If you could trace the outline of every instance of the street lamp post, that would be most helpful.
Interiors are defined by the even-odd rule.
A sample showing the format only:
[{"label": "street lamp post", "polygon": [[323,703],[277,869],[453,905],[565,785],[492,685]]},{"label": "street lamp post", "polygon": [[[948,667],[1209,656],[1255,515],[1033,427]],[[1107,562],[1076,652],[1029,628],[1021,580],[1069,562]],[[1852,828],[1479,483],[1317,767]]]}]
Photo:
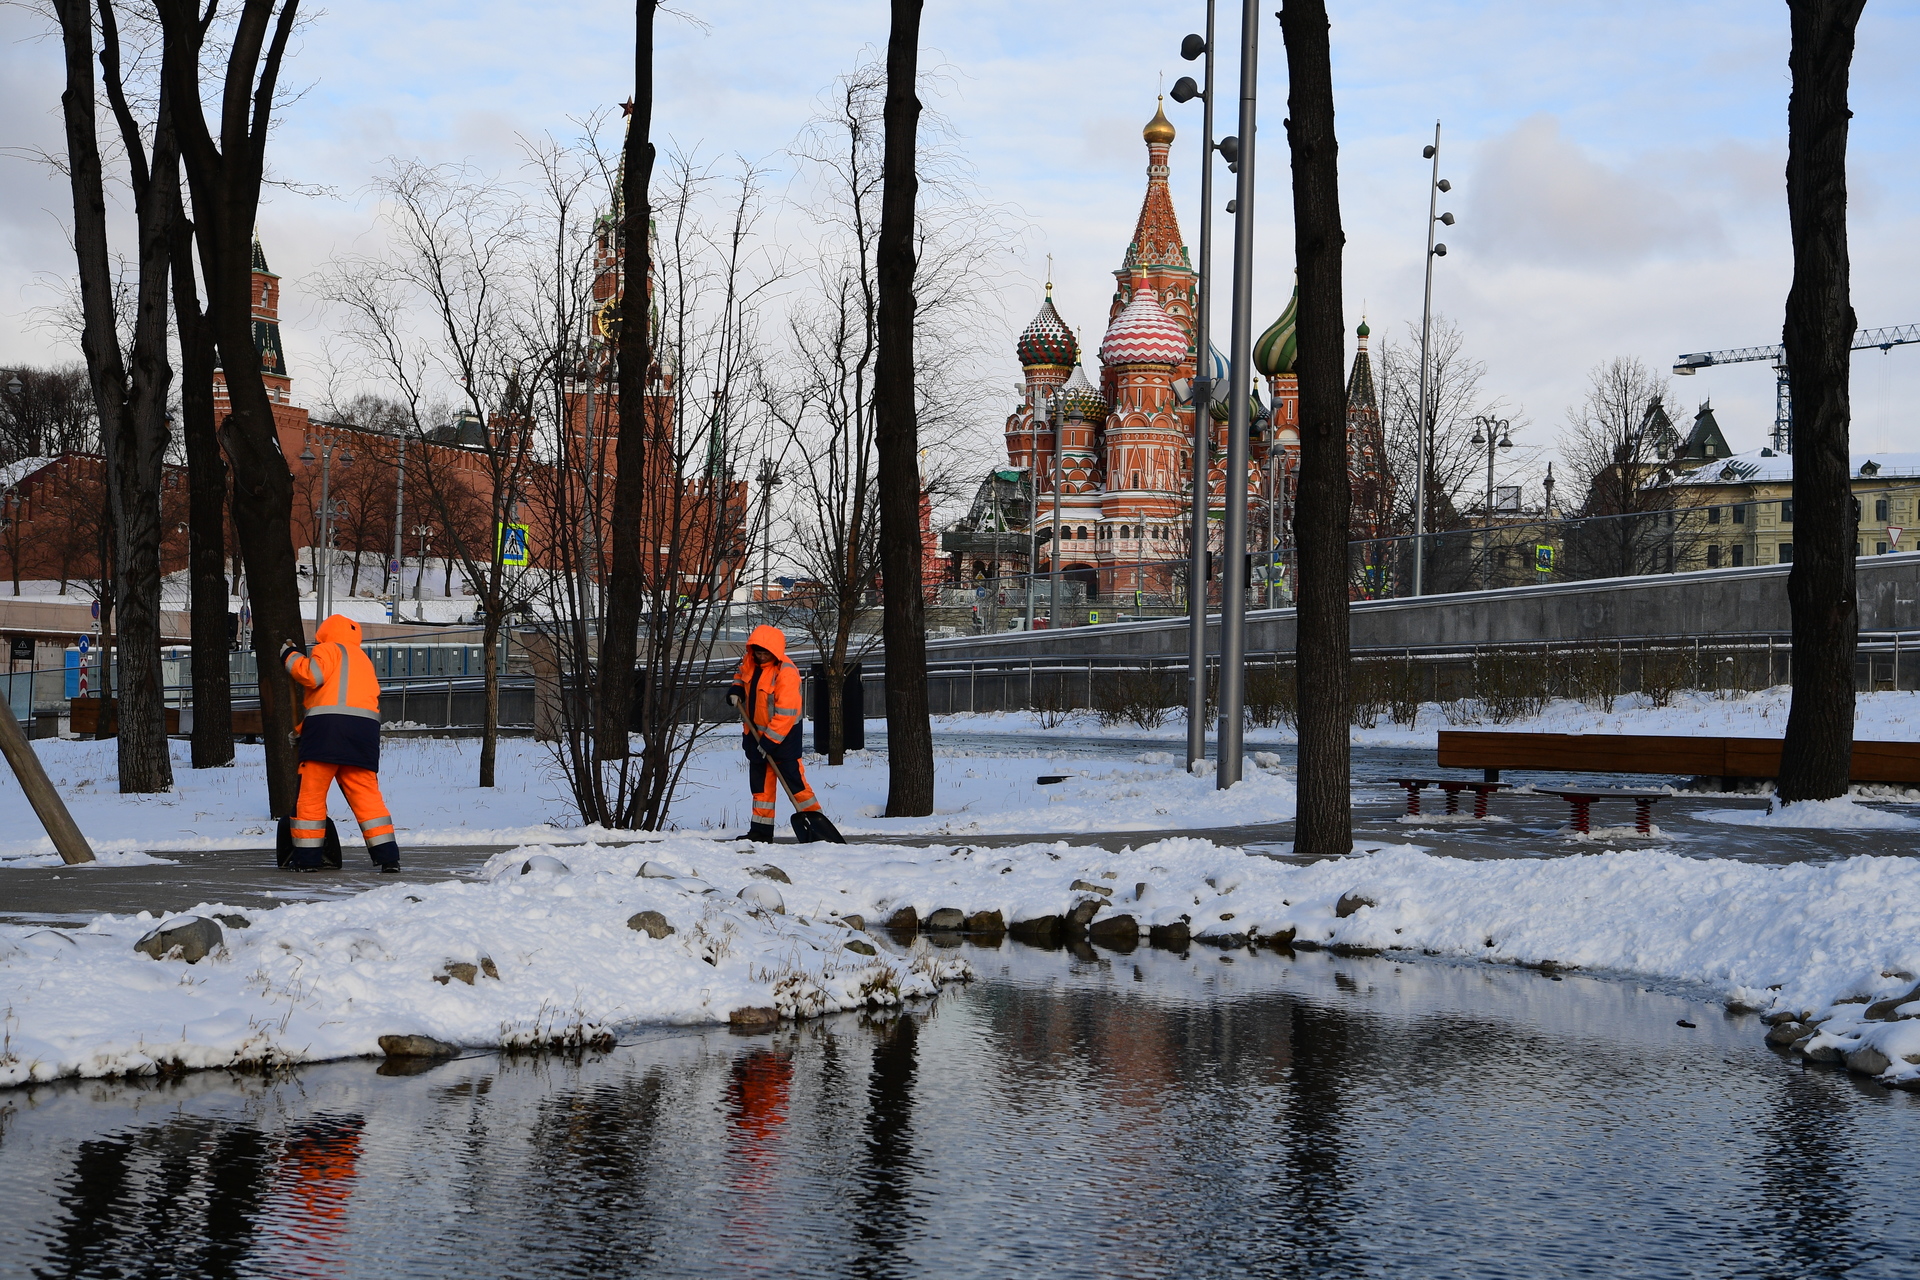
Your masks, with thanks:
[{"label": "street lamp post", "polygon": [[429,541],[432,530],[430,525],[423,523],[413,527],[412,532],[420,541],[420,551],[413,596],[416,603],[416,621],[424,621],[424,606],[422,596],[422,584],[425,572]]},{"label": "street lamp post", "polygon": [[1241,780],[1244,729],[1244,672],[1247,559],[1247,475],[1249,458],[1250,388],[1247,372],[1251,367],[1252,325],[1251,295],[1254,248],[1256,107],[1259,7],[1257,0],[1243,0],[1241,48],[1238,145],[1221,144],[1237,177],[1234,205],[1234,269],[1231,307],[1230,384],[1223,553],[1219,719],[1216,740],[1216,787],[1224,790]]},{"label": "street lamp post", "polygon": [[1062,394],[1054,399],[1049,417],[1052,446],[1051,473],[1052,505],[1049,570],[1049,588],[1050,592],[1048,620],[1050,630],[1058,627],[1061,614],[1059,606],[1064,580],[1063,576],[1061,543],[1061,483],[1062,471],[1060,434],[1065,416],[1065,398]]},{"label": "street lamp post", "polygon": [[1209,543],[1209,477],[1212,422],[1208,409],[1212,402],[1210,345],[1212,168],[1214,152],[1214,68],[1215,0],[1206,0],[1205,35],[1191,34],[1184,38],[1180,52],[1184,60],[1202,59],[1204,86],[1197,86],[1190,77],[1179,78],[1170,94],[1180,104],[1199,96],[1203,104],[1203,135],[1201,139],[1201,205],[1195,327],[1196,370],[1189,401],[1193,413],[1190,549],[1188,576],[1189,646],[1188,661],[1187,770],[1206,757],[1206,590]]},{"label": "street lamp post", "polygon": [[1486,494],[1483,515],[1484,537],[1483,554],[1486,566],[1484,573],[1486,584],[1490,589],[1493,585],[1492,550],[1494,476],[1495,449],[1510,449],[1512,445],[1508,431],[1510,421],[1478,414],[1474,419],[1476,430],[1470,442],[1475,445],[1485,445],[1487,452]]},{"label": "street lamp post", "polygon": [[[336,447],[331,441],[324,441],[321,447],[322,490],[320,505],[316,512],[317,530],[315,600],[315,624],[319,624],[327,616],[332,604],[331,575],[331,549],[334,519],[341,512],[330,496],[330,474],[332,460]],[[310,443],[303,450],[300,460],[309,465],[316,461]],[[340,448],[342,470],[350,466],[353,459],[349,450]]]},{"label": "street lamp post", "polygon": [[1452,226],[1455,220],[1453,214],[1437,212],[1437,195],[1451,190],[1450,182],[1439,177],[1440,122],[1436,121],[1434,144],[1423,148],[1423,157],[1431,160],[1429,217],[1426,230],[1425,285],[1422,326],[1417,427],[1416,520],[1414,543],[1413,595],[1424,595],[1424,565],[1430,436],[1434,426],[1432,406],[1429,401],[1429,358],[1434,258],[1447,255],[1445,243],[1435,243],[1436,230],[1439,225]]}]

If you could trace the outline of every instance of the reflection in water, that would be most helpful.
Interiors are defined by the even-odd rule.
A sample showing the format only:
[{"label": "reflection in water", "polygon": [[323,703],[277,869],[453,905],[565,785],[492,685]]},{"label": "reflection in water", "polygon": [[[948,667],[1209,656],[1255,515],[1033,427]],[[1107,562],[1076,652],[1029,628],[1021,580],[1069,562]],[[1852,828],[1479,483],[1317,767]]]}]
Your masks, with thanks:
[{"label": "reflection in water", "polygon": [[0,1276],[796,1274],[898,1277],[937,1274],[1364,1276],[1902,1275],[1920,1240],[1904,1191],[1920,1167],[1920,1100],[1796,1067],[1760,1047],[1754,1023],[1622,983],[1473,967],[1314,956],[1043,952],[1012,946],[969,952],[983,978],[928,1007],[880,1019],[845,1017],[750,1037],[716,1031],[651,1033],[608,1055],[461,1058],[408,1078],[360,1062],[311,1067],[272,1082],[206,1075],[173,1082],[74,1085],[0,1094]]}]

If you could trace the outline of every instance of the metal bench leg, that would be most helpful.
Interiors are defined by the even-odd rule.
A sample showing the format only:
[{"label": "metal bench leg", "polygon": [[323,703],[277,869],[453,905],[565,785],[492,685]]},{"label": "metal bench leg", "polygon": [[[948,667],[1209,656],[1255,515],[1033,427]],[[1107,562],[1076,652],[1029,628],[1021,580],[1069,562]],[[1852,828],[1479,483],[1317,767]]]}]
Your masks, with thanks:
[{"label": "metal bench leg", "polygon": [[1417,816],[1421,814],[1420,792],[1421,788],[1415,785],[1407,783],[1401,783],[1407,794],[1407,815],[1412,816]]},{"label": "metal bench leg", "polygon": [[1636,829],[1640,835],[1649,835],[1651,828],[1651,810],[1653,802],[1651,799],[1636,799]]},{"label": "metal bench leg", "polygon": [[1479,788],[1475,793],[1474,816],[1478,819],[1485,819],[1488,815],[1489,792]]},{"label": "metal bench leg", "polygon": [[1446,805],[1445,812],[1450,815],[1456,814],[1458,810],[1459,787],[1446,787]]},{"label": "metal bench leg", "polygon": [[1577,832],[1583,834],[1590,834],[1590,824],[1589,811],[1591,801],[1584,799],[1575,799],[1569,801],[1573,808],[1573,824]]}]

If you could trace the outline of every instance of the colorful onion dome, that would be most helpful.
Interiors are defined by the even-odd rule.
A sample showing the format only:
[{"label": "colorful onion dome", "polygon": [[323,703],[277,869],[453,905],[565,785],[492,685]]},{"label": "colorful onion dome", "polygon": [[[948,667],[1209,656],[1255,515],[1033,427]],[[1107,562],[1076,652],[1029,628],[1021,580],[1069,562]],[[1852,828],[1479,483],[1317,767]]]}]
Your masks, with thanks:
[{"label": "colorful onion dome", "polygon": [[1090,421],[1104,421],[1109,411],[1108,402],[1099,389],[1091,384],[1080,365],[1076,363],[1073,373],[1063,387],[1064,407],[1068,416],[1081,418]]},{"label": "colorful onion dome", "polygon": [[1298,286],[1296,282],[1293,294],[1280,316],[1258,339],[1253,348],[1254,364],[1259,373],[1269,378],[1293,372],[1297,353]]},{"label": "colorful onion dome", "polygon": [[1370,336],[1370,327],[1364,318],[1356,330],[1357,336],[1364,339]]},{"label": "colorful onion dome", "polygon": [[1017,340],[1016,349],[1021,365],[1025,368],[1048,366],[1071,366],[1078,358],[1078,344],[1072,332],[1058,314],[1052,303],[1049,292],[1039,311]]},{"label": "colorful onion dome", "polygon": [[1143,128],[1143,139],[1149,144],[1167,145],[1172,143],[1176,135],[1175,128],[1164,114],[1164,98],[1157,104],[1155,117]]},{"label": "colorful onion dome", "polygon": [[1140,288],[1110,324],[1099,349],[1100,360],[1106,365],[1152,364],[1179,365],[1187,358],[1189,344],[1186,332],[1166,311],[1151,289]]}]

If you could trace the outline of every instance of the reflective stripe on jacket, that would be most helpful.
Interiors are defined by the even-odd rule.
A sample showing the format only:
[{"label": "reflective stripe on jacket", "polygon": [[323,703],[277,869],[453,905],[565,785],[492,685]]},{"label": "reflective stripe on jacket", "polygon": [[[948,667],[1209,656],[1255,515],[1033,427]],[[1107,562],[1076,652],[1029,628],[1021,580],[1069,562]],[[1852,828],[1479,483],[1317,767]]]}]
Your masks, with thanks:
[{"label": "reflective stripe on jacket", "polygon": [[355,766],[378,771],[379,683],[371,662],[360,646],[360,627],[352,620],[336,614],[320,624],[311,656],[291,652],[286,658],[286,668],[293,681],[305,689],[306,716],[300,728],[299,759]]},{"label": "reflective stripe on jacket", "polygon": [[[742,693],[749,722],[773,744],[784,741],[800,721],[802,706],[800,676],[796,666],[785,655],[785,635],[776,627],[762,625],[749,636],[749,647],[737,670],[733,684]],[[755,660],[754,647],[765,650],[774,660]]]}]

